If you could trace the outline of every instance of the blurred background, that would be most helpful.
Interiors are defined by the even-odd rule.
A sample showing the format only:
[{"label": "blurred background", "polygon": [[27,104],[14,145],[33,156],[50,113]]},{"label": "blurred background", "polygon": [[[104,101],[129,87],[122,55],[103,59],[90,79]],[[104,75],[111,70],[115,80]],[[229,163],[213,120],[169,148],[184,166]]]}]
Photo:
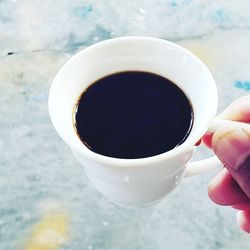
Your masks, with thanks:
[{"label": "blurred background", "polygon": [[[220,207],[212,203],[207,196],[207,185],[216,172],[185,179],[178,188],[157,205],[145,208],[125,209],[112,204],[98,193],[89,183],[85,175],[83,167],[77,162],[70,151],[53,129],[48,115],[47,102],[49,87],[57,71],[71,56],[87,46],[109,38],[130,35],[143,35],[157,37],[176,42],[194,52],[210,69],[218,85],[219,97],[219,112],[236,98],[248,94],[250,89],[250,0],[139,0],[135,1],[127,0],[66,0],[0,0],[0,250],[148,250],[221,250],[250,249],[250,237],[239,229],[235,221],[236,211],[227,207]],[[201,146],[194,159],[206,158],[211,153]]]}]

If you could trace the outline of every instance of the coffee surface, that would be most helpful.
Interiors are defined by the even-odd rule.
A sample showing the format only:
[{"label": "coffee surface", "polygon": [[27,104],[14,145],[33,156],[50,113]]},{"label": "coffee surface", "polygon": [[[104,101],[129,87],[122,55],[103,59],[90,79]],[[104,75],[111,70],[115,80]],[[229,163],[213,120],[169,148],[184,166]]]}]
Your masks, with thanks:
[{"label": "coffee surface", "polygon": [[88,87],[86,91],[81,95],[75,110],[75,126],[78,134],[82,142],[91,150],[99,154],[112,157],[129,159],[149,157],[169,151],[184,142],[189,134],[192,127],[193,117],[192,105],[187,97],[179,87],[171,81],[161,76],[148,72],[130,71],[109,75],[98,80]]}]

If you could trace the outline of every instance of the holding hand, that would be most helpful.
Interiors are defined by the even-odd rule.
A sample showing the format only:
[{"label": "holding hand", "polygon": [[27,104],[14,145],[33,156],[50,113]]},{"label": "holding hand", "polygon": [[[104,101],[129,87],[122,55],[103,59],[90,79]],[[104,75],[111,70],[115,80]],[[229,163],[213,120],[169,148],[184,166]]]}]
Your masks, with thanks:
[{"label": "holding hand", "polygon": [[[229,206],[239,210],[237,218],[240,227],[247,232],[250,233],[250,125],[244,124],[241,126],[235,126],[231,125],[218,128],[213,134],[207,133],[203,138],[203,142],[214,151],[220,160],[224,163],[225,167],[211,182],[208,188],[208,193],[211,200],[220,205]],[[234,121],[238,121],[246,123],[250,123],[250,96],[245,96],[232,103],[223,113],[217,117],[221,119],[226,119]]]}]

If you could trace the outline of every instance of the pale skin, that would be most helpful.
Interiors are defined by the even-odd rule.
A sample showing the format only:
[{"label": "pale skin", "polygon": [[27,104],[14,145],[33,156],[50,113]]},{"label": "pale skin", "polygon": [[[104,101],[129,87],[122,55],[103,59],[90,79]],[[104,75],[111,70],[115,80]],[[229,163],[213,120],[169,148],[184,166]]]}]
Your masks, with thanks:
[{"label": "pale skin", "polygon": [[208,193],[211,200],[219,205],[228,206],[238,210],[237,219],[239,225],[245,232],[250,233],[250,95],[239,98],[235,101],[224,111],[217,118],[243,122],[242,126],[234,126],[234,125],[219,127],[213,134],[207,133],[203,138],[203,142],[214,151],[220,160],[224,163],[225,167],[211,182],[208,187]]}]

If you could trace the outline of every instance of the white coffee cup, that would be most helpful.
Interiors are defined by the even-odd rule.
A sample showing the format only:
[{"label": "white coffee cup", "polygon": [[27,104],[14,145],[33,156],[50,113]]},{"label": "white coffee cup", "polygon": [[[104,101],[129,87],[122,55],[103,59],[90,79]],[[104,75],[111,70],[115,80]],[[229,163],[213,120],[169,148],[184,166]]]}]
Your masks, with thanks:
[{"label": "white coffee cup", "polygon": [[[192,53],[176,44],[165,40],[147,37],[122,37],[104,41],[91,46],[74,55],[58,72],[51,86],[49,97],[49,113],[53,124],[57,132],[69,146],[76,157],[85,168],[89,180],[100,192],[110,200],[120,205],[126,206],[141,205],[147,205],[155,203],[162,199],[179,184],[183,177],[201,173],[222,164],[216,157],[197,162],[189,163],[195,149],[195,144],[209,128],[216,114],[218,97],[215,81],[206,66]],[[173,81],[185,92],[191,101],[194,113],[193,128],[184,143],[169,151],[155,156],[137,159],[121,159],[104,156],[91,151],[82,143],[77,134],[73,122],[74,108],[82,92],[91,84],[104,76],[114,73],[129,70],[146,71],[156,73]]]}]

